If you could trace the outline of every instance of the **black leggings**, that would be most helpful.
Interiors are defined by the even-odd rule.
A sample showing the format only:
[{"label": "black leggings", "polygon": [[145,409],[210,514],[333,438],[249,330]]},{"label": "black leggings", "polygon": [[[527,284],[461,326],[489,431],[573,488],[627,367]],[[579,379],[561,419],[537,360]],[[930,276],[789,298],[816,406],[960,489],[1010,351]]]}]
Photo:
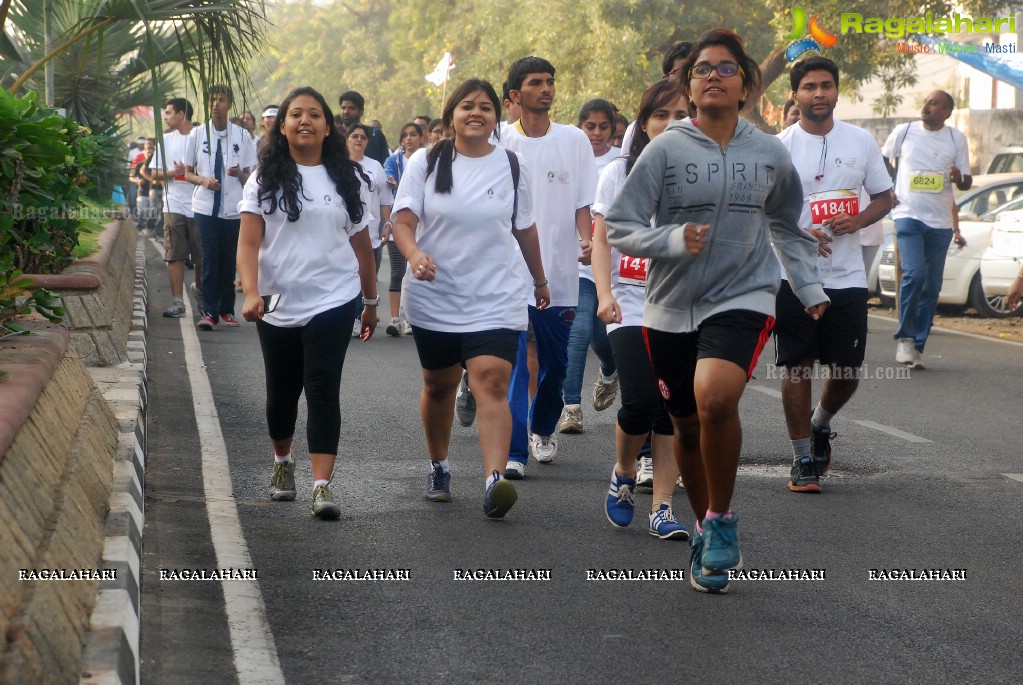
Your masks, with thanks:
[{"label": "black leggings", "polygon": [[406,272],[407,261],[394,241],[389,241],[387,245],[390,267],[390,275],[389,292],[401,292],[402,281]]},{"label": "black leggings", "polygon": [[664,405],[646,347],[642,326],[626,326],[612,331],[608,335],[618,373],[621,396],[621,404],[617,419],[619,427],[627,434],[633,436],[646,434],[652,429],[655,434],[670,435],[674,433],[673,425]]},{"label": "black leggings", "polygon": [[347,304],[322,312],[302,327],[278,327],[262,321],[256,323],[264,361],[266,381],[266,416],[271,440],[284,440],[294,435],[298,412],[298,402],[304,388],[308,408],[307,440],[310,453],[337,454],[340,434],[340,386],[342,371],[355,317],[356,303],[354,299]]}]

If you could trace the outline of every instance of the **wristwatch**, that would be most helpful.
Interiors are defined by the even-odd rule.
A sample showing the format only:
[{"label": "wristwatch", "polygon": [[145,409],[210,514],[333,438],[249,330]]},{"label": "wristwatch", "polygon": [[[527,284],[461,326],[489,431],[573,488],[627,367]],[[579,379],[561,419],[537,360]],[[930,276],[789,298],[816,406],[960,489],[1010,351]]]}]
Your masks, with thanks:
[{"label": "wristwatch", "polygon": [[379,297],[369,298],[363,297],[363,304],[369,306],[379,306]]}]

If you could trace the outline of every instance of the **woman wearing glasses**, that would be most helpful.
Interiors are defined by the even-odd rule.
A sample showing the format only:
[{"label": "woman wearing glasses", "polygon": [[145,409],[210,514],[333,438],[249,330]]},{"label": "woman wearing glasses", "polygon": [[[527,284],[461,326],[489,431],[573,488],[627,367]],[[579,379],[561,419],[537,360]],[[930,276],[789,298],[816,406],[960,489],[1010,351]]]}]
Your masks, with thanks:
[{"label": "woman wearing glasses", "polygon": [[817,242],[797,226],[803,198],[799,178],[783,145],[738,116],[748,96],[759,86],[760,74],[756,62],[745,52],[740,36],[721,28],[702,35],[682,67],[683,87],[697,109],[696,119],[673,123],[646,148],[605,217],[610,244],[632,257],[650,257],[643,322],[653,369],[675,430],[675,454],[690,503],[697,517],[690,571],[691,585],[702,592],[726,592],[730,570],[743,567],[737,536],[738,516],[730,509],[742,440],[738,403],[774,324],[775,300],[780,280],[779,262],[771,253],[772,242],[807,313],[817,319],[828,304],[816,266]]},{"label": "woman wearing glasses", "polygon": [[332,112],[321,94],[311,88],[294,89],[282,104],[257,170],[247,181],[239,207],[241,222],[237,262],[244,289],[243,317],[256,322],[266,374],[266,414],[275,462],[270,491],[272,501],[293,501],[296,496],[292,447],[300,396],[305,391],[308,410],[307,437],[313,476],[312,514],[323,519],[337,519],[341,513],[329,490],[340,437],[340,380],[360,291],[364,295],[363,340],[371,337],[377,321],[376,272],[367,225],[372,218],[356,166],[349,159],[342,135],[334,126]]},{"label": "woman wearing glasses", "polygon": [[370,210],[376,220],[380,221],[379,228],[375,225],[370,227],[370,236],[373,248],[377,271],[379,271],[382,259],[381,239],[384,230],[391,227],[390,215],[393,195],[388,186],[385,172],[381,164],[374,159],[366,157],[366,150],[371,133],[369,126],[360,123],[348,128],[347,147],[351,159],[359,164],[368,179],[363,179],[368,186],[367,191],[370,197]]},{"label": "woman wearing glasses", "polygon": [[[441,119],[452,136],[412,156],[394,203],[394,236],[410,267],[404,283],[406,306],[425,379],[419,404],[430,462],[425,498],[435,502],[451,501],[448,457],[455,397],[463,365],[468,369],[476,402],[485,481],[483,507],[486,517],[502,518],[518,498],[514,488],[504,475],[513,424],[507,394],[520,334],[527,326],[527,293],[531,292],[537,308],[546,308],[551,297],[543,269],[529,191],[528,169],[519,155],[490,143],[501,116],[500,99],[489,82],[472,78],[456,88],[446,103]],[[525,284],[522,272],[523,257],[533,280],[532,289]]]},{"label": "woman wearing glasses", "polygon": [[[393,239],[391,227],[385,227],[384,239],[387,243],[390,267],[389,300],[391,319],[385,330],[388,336],[394,337],[411,334],[411,328],[408,322],[400,317],[401,299],[401,286],[408,264]],[[419,124],[410,122],[403,126],[400,133],[400,142],[398,150],[387,158],[384,163],[387,181],[392,193],[396,193],[405,171],[406,165],[413,154],[424,145],[424,131]]]}]

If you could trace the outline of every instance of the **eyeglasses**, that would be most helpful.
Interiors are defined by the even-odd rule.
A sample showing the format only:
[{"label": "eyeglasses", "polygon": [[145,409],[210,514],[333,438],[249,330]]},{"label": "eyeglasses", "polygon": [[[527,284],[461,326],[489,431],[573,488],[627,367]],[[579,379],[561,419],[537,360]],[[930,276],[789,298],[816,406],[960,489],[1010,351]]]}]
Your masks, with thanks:
[{"label": "eyeglasses", "polygon": [[349,139],[354,140],[368,140],[368,136],[367,136],[363,134],[351,134],[350,136],[349,134]]},{"label": "eyeglasses", "polygon": [[705,63],[698,64],[689,69],[689,75],[690,79],[705,79],[709,77],[712,71],[716,71],[722,77],[730,77],[739,74],[745,77],[745,72],[737,63],[729,61],[723,61],[716,65],[712,65]]}]

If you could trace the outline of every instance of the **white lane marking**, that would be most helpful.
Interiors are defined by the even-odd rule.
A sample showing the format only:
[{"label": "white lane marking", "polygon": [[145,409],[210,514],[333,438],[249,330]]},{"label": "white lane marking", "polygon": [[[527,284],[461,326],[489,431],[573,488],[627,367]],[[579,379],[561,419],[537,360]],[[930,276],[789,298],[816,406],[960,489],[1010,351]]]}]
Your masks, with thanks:
[{"label": "white lane marking", "polygon": [[1010,479],[1017,480],[1015,481],[1023,482],[1023,474],[1017,473],[1003,473],[1002,475]]},{"label": "white lane marking", "polygon": [[782,397],[782,393],[778,390],[764,386],[760,385],[754,385],[750,384],[752,385],[748,385],[749,389],[780,399]]},{"label": "white lane marking", "polygon": [[[1023,342],[1002,339],[984,335],[961,331],[946,327],[934,325],[931,330],[936,330],[956,335],[992,342],[1010,345],[1012,346],[1023,347]],[[889,322],[899,323],[897,319],[883,315],[873,314],[868,314],[868,317]]]},{"label": "white lane marking", "polygon": [[[207,514],[218,568],[254,568],[244,539],[234,499],[223,496],[233,492],[226,446],[222,433],[209,379],[205,372],[198,337],[193,323],[190,299],[187,295],[183,296],[186,312],[179,320],[201,450],[203,480]],[[285,682],[257,579],[221,581],[235,668],[239,683],[277,685]],[[164,250],[156,241],[152,240],[162,258]]]},{"label": "white lane marking", "polygon": [[862,426],[876,430],[913,443],[932,443],[931,440],[888,426],[871,421],[867,421],[852,419],[853,422]]},{"label": "white lane marking", "polygon": [[[919,443],[931,443],[932,441],[898,429],[871,421],[851,419],[856,424],[894,436],[910,442]],[[783,394],[779,391],[765,386],[757,385],[749,385],[748,388],[776,398],[781,398]]]}]

